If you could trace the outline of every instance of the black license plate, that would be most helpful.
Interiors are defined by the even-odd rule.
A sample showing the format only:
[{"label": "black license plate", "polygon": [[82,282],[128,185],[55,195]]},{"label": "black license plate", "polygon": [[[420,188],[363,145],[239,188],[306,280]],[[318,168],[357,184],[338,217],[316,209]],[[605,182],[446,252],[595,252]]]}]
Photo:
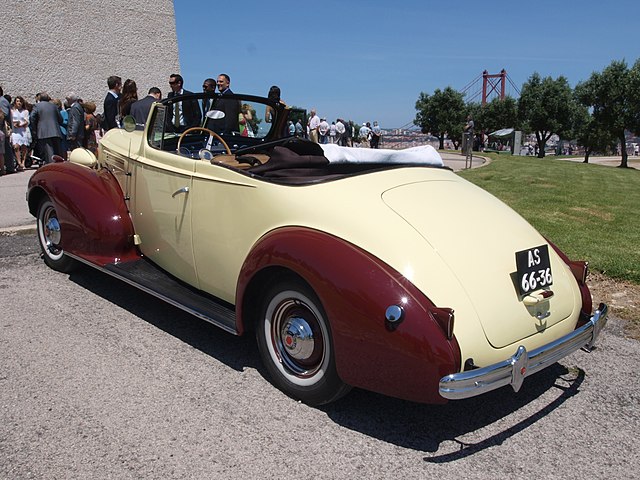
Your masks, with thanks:
[{"label": "black license plate", "polygon": [[525,295],[533,291],[552,285],[553,279],[550,265],[549,254],[547,245],[544,245],[526,250],[516,252],[517,278],[517,284],[520,295]]}]

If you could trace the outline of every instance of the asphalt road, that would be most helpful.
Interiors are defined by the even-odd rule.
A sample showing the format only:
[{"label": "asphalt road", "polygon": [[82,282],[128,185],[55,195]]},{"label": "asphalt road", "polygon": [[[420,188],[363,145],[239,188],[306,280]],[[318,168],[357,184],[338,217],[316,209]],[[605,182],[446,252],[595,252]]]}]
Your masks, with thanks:
[{"label": "asphalt road", "polygon": [[24,233],[0,236],[0,478],[8,479],[273,478],[359,479],[492,478],[571,479],[598,478],[632,479],[640,477],[640,378],[638,372],[639,342],[623,338],[620,320],[611,319],[596,351],[590,354],[580,352],[527,380],[518,395],[507,388],[477,398],[436,406],[415,404],[356,390],[336,404],[317,409],[291,400],[269,384],[263,375],[253,337],[238,339],[92,269],[84,269],[69,276],[47,269],[39,257],[34,235]]}]

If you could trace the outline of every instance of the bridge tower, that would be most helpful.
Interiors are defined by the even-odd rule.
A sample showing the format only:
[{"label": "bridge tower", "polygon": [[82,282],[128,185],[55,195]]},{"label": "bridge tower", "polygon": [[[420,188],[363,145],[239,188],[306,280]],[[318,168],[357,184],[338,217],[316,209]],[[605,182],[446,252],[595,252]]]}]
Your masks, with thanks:
[{"label": "bridge tower", "polygon": [[487,104],[487,98],[493,93],[498,94],[501,100],[505,98],[507,72],[503,68],[499,74],[489,74],[487,70],[484,70],[482,76],[483,80],[482,93],[482,105]]}]

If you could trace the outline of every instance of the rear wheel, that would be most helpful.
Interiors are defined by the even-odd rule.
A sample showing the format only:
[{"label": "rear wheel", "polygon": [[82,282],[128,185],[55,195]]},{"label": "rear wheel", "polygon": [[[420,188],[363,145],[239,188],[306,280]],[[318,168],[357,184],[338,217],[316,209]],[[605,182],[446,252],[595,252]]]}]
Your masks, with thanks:
[{"label": "rear wheel", "polygon": [[351,389],[338,378],[335,363],[335,355],[332,343],[330,327],[320,303],[313,291],[300,281],[288,280],[271,288],[264,297],[256,330],[257,341],[262,359],[276,386],[288,395],[311,405],[320,405],[334,401],[346,394]]},{"label": "rear wheel", "polygon": [[72,258],[66,255],[60,245],[61,241],[62,233],[55,206],[49,198],[45,197],[41,202],[38,208],[37,219],[37,230],[39,242],[45,263],[51,268],[58,271],[69,273],[78,266],[78,262]]}]

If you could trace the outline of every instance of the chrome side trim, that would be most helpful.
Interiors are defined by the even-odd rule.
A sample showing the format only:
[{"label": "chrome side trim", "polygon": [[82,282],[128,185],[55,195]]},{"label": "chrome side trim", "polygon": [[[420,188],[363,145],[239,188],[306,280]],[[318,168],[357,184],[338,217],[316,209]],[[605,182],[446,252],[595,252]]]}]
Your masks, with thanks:
[{"label": "chrome side trim", "polygon": [[529,352],[523,346],[519,346],[515,354],[511,357],[499,363],[469,371],[447,375],[440,380],[439,387],[439,393],[444,398],[453,400],[474,397],[509,384],[517,392],[520,388],[525,378],[553,364],[559,360],[581,348],[587,351],[591,350],[607,320],[608,306],[601,303],[588,322],[570,333],[550,343]]}]

